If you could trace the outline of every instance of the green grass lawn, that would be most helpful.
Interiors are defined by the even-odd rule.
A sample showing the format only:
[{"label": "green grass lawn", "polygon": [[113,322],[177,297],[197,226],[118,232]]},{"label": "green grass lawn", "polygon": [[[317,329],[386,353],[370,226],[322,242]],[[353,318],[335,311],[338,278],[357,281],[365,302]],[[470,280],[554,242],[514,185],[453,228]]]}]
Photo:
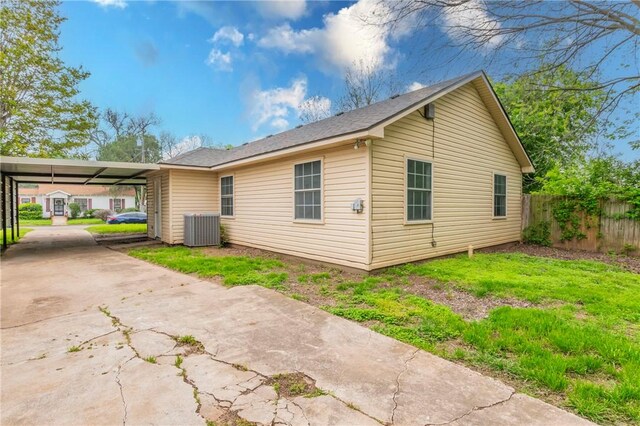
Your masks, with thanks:
[{"label": "green grass lawn", "polygon": [[51,225],[51,219],[21,219],[20,218],[19,223],[22,227],[24,225],[29,226],[47,226]]},{"label": "green grass lawn", "polygon": [[[329,267],[318,273],[306,274],[303,267],[268,258],[236,256],[207,256],[201,250],[182,247],[132,250],[131,255],[187,273],[196,273],[203,277],[220,276],[226,285],[257,284],[276,289],[299,300],[320,299],[328,312],[359,322],[381,333],[508,381],[522,391],[541,397],[599,423],[640,423],[640,275],[601,262],[557,260],[520,254],[478,254],[471,259],[461,256],[393,268],[374,276],[350,277]],[[434,281],[445,292],[453,289],[471,294],[481,303],[487,296],[507,297],[534,302],[534,306],[523,308],[500,306],[490,311],[488,316],[479,320],[467,320],[452,310],[453,305],[437,304],[413,292],[416,285],[433,285]],[[303,287],[308,296],[298,294]]]},{"label": "green grass lawn", "polygon": [[105,224],[103,225],[99,225],[87,227],[86,230],[91,233],[96,234],[104,234],[127,233],[147,233],[147,224]]},{"label": "green grass lawn", "polygon": [[[96,218],[79,218],[75,219],[68,219],[67,225],[71,225],[92,224],[104,224],[103,220]],[[20,222],[21,225],[34,226],[51,226],[51,219],[21,219]]]},{"label": "green grass lawn", "polygon": [[106,223],[102,220],[98,218],[78,218],[76,219],[68,219],[68,225],[72,225],[95,224],[102,224]]},{"label": "green grass lawn", "polygon": [[[11,236],[11,230],[7,228],[7,241],[8,245],[10,245],[19,241],[19,239],[29,232],[33,230],[29,228],[22,228],[21,226],[19,233],[19,237],[18,235],[14,236],[18,238],[12,239]],[[0,245],[4,238],[4,234],[2,230],[0,228]]]}]

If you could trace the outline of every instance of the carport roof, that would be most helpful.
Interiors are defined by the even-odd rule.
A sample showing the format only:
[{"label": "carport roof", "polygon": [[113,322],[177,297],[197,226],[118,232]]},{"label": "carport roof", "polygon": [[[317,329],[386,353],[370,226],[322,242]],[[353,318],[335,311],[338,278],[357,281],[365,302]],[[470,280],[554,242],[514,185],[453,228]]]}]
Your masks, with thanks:
[{"label": "carport roof", "polygon": [[89,185],[146,185],[145,173],[161,168],[158,164],[96,161],[17,157],[6,157],[0,156],[0,172],[20,183],[84,184]]}]

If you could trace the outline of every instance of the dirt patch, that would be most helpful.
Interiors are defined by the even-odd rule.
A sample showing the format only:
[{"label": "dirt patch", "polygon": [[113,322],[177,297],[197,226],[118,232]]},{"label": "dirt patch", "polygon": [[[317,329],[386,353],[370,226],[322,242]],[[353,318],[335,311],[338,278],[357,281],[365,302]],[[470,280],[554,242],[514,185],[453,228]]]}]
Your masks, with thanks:
[{"label": "dirt patch", "polygon": [[227,411],[221,416],[217,418],[215,422],[211,422],[217,426],[254,426],[258,424],[256,423],[250,422],[242,418],[238,415],[236,411]]},{"label": "dirt patch", "polygon": [[314,396],[324,394],[321,390],[317,388],[313,379],[300,372],[294,373],[278,374],[269,378],[265,383],[266,384],[274,387],[275,390],[279,397],[292,398],[299,396]]},{"label": "dirt patch", "polygon": [[559,259],[564,260],[592,260],[614,265],[635,273],[640,273],[640,258],[615,254],[613,255],[602,253],[579,250],[571,250],[527,244],[515,244],[513,245],[482,249],[478,252],[489,253],[511,253],[515,252],[535,256]]},{"label": "dirt patch", "polygon": [[436,280],[422,277],[409,276],[409,285],[401,287],[408,293],[426,298],[436,303],[447,306],[466,320],[480,320],[487,317],[490,311],[501,306],[508,306],[524,308],[535,306],[533,303],[526,301],[513,298],[499,298],[492,296],[477,297],[467,292],[453,288],[453,286],[444,284]]}]

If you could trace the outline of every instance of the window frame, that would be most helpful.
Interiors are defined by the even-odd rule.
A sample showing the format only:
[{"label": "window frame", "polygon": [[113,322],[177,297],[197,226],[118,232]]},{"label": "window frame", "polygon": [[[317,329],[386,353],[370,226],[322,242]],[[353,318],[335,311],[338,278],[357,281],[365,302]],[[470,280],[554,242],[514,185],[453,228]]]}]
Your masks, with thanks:
[{"label": "window frame", "polygon": [[[435,190],[434,183],[434,177],[435,165],[433,159],[429,159],[422,157],[404,155],[403,180],[403,225],[409,225],[434,224],[434,194]],[[431,190],[430,219],[424,220],[409,220],[408,217],[408,164],[409,160],[417,161],[431,164]]]},{"label": "window frame", "polygon": [[[31,197],[20,197],[20,204],[32,203],[31,202]],[[28,201],[23,201],[26,200]]]},{"label": "window frame", "polygon": [[[122,205],[122,199],[120,198],[113,198],[113,210],[117,212],[119,210],[123,210]],[[120,203],[119,204],[119,207],[116,207],[116,202]]]},{"label": "window frame", "polygon": [[[220,203],[219,201],[220,209],[220,216],[227,219],[231,218],[235,218],[236,209],[235,198],[235,174],[228,174],[220,176],[219,181],[219,193]],[[231,200],[232,215],[227,215],[223,213],[222,202],[223,198],[229,198],[229,195],[222,195],[222,182],[224,178],[232,178],[232,193],[230,197],[232,201]]]},{"label": "window frame", "polygon": [[[74,196],[74,200],[73,202],[77,203],[81,208],[81,212],[84,212],[88,210],[89,209],[88,204],[89,206],[88,199],[89,198],[75,198]],[[82,206],[79,201],[81,200],[84,201],[85,207],[87,208],[83,209],[82,210]]]},{"label": "window frame", "polygon": [[[325,224],[325,215],[324,211],[325,207],[324,186],[325,166],[324,156],[319,157],[309,158],[301,161],[297,161],[291,165],[292,177],[292,222],[306,224]],[[303,190],[296,190],[295,184],[296,174],[295,170],[297,165],[303,165],[307,163],[312,163],[318,161],[320,162],[320,203],[321,201],[320,210],[320,219],[314,219],[296,218],[296,198],[295,196],[298,191],[305,191]]]},{"label": "window frame", "polygon": [[[508,183],[509,179],[508,178],[507,173],[502,172],[498,171],[492,171],[492,179],[491,183],[492,187],[492,201],[491,206],[492,210],[491,213],[492,219],[497,220],[502,220],[507,219],[508,215]],[[495,181],[495,176],[503,176],[505,179],[505,191],[504,195],[505,201],[505,214],[502,216],[496,216],[495,213],[496,204]]]}]

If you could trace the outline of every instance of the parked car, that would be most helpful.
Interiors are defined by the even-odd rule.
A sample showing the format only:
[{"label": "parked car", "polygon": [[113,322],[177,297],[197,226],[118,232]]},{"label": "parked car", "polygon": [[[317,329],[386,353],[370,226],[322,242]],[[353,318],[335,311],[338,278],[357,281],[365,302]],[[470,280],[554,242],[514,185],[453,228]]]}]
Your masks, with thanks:
[{"label": "parked car", "polygon": [[108,216],[106,220],[107,224],[114,224],[137,223],[147,223],[147,214],[142,212],[126,212],[128,213],[123,213],[115,215]]}]

